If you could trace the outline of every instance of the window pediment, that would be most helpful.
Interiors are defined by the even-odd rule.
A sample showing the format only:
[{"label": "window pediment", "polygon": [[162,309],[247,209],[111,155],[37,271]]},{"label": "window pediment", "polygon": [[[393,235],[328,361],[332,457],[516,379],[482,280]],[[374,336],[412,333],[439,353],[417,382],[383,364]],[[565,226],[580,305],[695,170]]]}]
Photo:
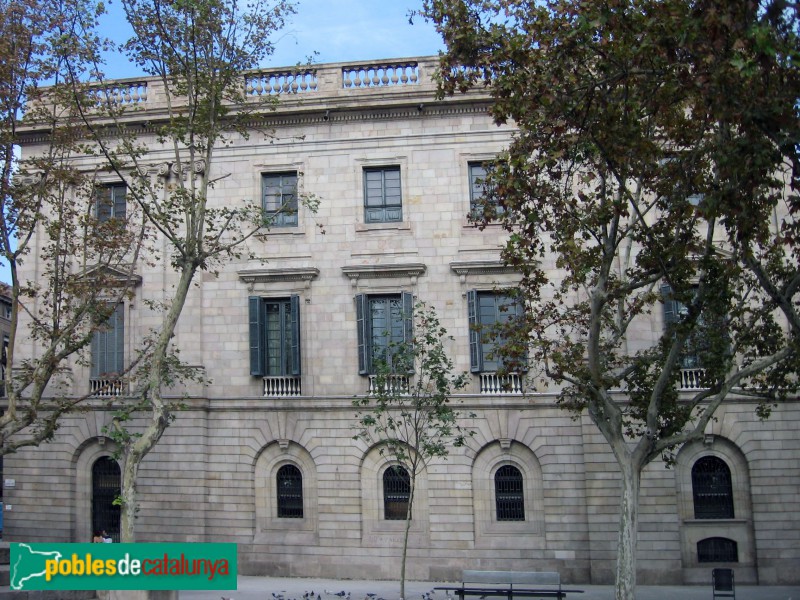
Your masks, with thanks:
[{"label": "window pediment", "polygon": [[410,278],[412,285],[416,285],[416,280],[426,272],[426,266],[421,263],[410,263],[406,264],[372,265],[355,265],[342,267],[342,271],[351,281],[354,288],[358,285],[359,280],[366,279],[381,279]]}]

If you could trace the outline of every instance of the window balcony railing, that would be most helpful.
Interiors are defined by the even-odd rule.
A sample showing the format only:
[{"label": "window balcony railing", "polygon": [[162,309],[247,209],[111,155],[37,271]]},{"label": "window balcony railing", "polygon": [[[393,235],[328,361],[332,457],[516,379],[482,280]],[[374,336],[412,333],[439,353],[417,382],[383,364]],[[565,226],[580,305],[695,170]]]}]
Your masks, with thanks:
[{"label": "window balcony railing", "polygon": [[[369,375],[369,385],[368,394],[375,394],[381,392],[392,394],[404,395],[408,395],[410,390],[410,384],[409,377],[405,375],[392,374],[387,376]],[[381,386],[388,386],[388,389],[381,389]]]},{"label": "window balcony railing", "polygon": [[264,397],[292,397],[301,396],[302,392],[300,376],[268,376],[263,378],[264,384]]},{"label": "window balcony railing", "polygon": [[480,393],[483,395],[521,395],[523,391],[522,377],[515,373],[500,375],[495,372],[480,373]]},{"label": "window balcony railing", "polygon": [[695,390],[703,388],[702,380],[705,370],[701,368],[683,368],[680,373],[680,390]]},{"label": "window balcony railing", "polygon": [[90,378],[90,394],[94,397],[117,397],[125,395],[126,391],[126,385],[124,381],[116,378]]}]

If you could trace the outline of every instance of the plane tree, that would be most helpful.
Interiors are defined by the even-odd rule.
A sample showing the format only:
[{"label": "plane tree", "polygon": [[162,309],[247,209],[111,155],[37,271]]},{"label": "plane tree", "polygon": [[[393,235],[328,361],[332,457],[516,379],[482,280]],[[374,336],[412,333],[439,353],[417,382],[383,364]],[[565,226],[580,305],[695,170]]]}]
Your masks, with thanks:
[{"label": "plane tree", "polygon": [[[0,417],[0,456],[47,441],[54,435],[62,417],[83,405],[90,393],[74,394],[69,388],[69,368],[72,363],[82,364],[95,333],[102,330],[118,304],[130,293],[134,284],[133,267],[141,247],[143,227],[139,214],[106,218],[102,168],[76,168],[75,160],[83,155],[87,131],[81,116],[81,107],[92,104],[91,74],[103,44],[94,31],[103,7],[89,0],[72,0],[55,5],[37,0],[3,0],[0,7],[0,171],[0,261],[7,270],[10,328],[2,357],[6,409]],[[38,147],[34,154],[22,151],[28,144]],[[28,277],[34,260],[38,266],[35,277]],[[42,137],[45,141],[32,141],[32,137]]]},{"label": "plane tree", "polygon": [[[725,0],[553,0],[537,3],[514,0],[425,0],[423,14],[434,21],[446,44],[438,73],[442,95],[486,89],[495,121],[517,127],[508,148],[488,170],[481,226],[494,219],[510,231],[503,259],[523,272],[520,297],[528,310],[503,334],[516,341],[503,350],[511,369],[529,345],[531,372],[542,374],[559,392],[558,401],[566,410],[587,414],[607,442],[619,468],[621,494],[618,554],[615,575],[617,600],[635,598],[637,537],[641,475],[645,466],[690,441],[700,439],[720,405],[730,397],[755,398],[760,416],[797,389],[800,277],[798,249],[798,96],[798,4],[771,0],[732,2]],[[649,324],[663,322],[663,331],[655,332]]]}]

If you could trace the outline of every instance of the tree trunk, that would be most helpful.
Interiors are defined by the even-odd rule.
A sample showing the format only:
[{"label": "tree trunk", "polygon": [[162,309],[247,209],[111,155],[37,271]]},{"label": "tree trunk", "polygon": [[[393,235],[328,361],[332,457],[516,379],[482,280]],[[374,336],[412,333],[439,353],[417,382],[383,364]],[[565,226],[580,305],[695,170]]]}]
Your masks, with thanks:
[{"label": "tree trunk", "polygon": [[624,463],[618,459],[622,473],[622,486],[618,544],[618,553],[616,565],[616,571],[615,596],[616,600],[635,600],[636,576],[636,562],[638,527],[639,499],[641,472],[641,468],[634,464],[634,460],[629,459]]},{"label": "tree trunk", "polygon": [[124,448],[125,465],[122,473],[121,490],[121,542],[135,542],[135,521],[138,505],[136,490],[136,480],[141,462],[161,438],[170,421],[170,408],[164,401],[161,395],[162,382],[166,359],[176,326],[185,303],[196,268],[189,264],[183,266],[179,283],[176,287],[175,295],[165,315],[146,373],[147,380],[140,393],[145,394],[151,410],[149,423],[140,436],[129,441]]},{"label": "tree trunk", "polygon": [[413,472],[410,479],[410,488],[405,527],[401,562],[400,583],[400,600],[404,600],[405,596],[405,590],[406,568],[408,545],[412,515],[412,510],[415,493],[415,475]]}]

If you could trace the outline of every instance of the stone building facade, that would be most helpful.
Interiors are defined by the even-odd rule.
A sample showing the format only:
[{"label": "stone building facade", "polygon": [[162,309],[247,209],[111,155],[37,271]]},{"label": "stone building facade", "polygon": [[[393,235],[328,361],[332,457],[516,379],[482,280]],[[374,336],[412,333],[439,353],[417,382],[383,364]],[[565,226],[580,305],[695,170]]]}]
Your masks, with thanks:
[{"label": "stone building facade", "polygon": [[[174,391],[187,394],[185,406],[140,470],[138,541],[237,542],[241,573],[349,578],[398,576],[403,520],[387,519],[387,462],[375,448],[355,440],[353,398],[368,393],[371,384],[365,357],[380,319],[395,320],[406,293],[433,306],[454,340],[447,345],[459,371],[476,370],[467,389],[451,399],[460,410],[477,414],[467,425],[477,434],[445,461],[433,462],[422,475],[411,530],[409,576],[418,580],[456,579],[462,568],[558,570],[566,582],[607,583],[613,579],[618,520],[619,474],[606,444],[587,417],[575,419],[555,405],[556,392],[541,381],[508,380],[501,386],[488,355],[482,365],[470,353],[470,319],[497,316],[498,289],[515,286],[519,276],[501,264],[499,251],[506,235],[498,225],[479,230],[467,222],[471,201],[480,190],[481,163],[505,148],[513,129],[494,125],[487,113],[487,99],[477,93],[436,102],[430,75],[436,59],[422,58],[370,64],[328,64],[298,76],[282,70],[247,77],[253,103],[280,94],[281,107],[267,115],[253,135],[219,151],[213,201],[228,204],[261,197],[267,210],[293,200],[293,194],[315,195],[322,201],[316,216],[300,205],[295,215],[281,215],[265,241],[251,241],[248,248],[257,258],[228,262],[217,275],[202,274],[187,303],[175,341],[183,359],[203,371],[210,383]],[[797,435],[800,403],[784,403],[763,423],[748,400],[733,398],[724,407],[703,441],[680,449],[675,467],[652,463],[643,477],[639,553],[640,583],[707,582],[712,566],[734,566],[738,582],[798,583],[800,554],[800,442]],[[6,490],[5,539],[36,541],[89,541],[98,517],[92,510],[107,501],[98,482],[114,475],[114,443],[103,433],[113,408],[104,397],[92,402],[94,409],[66,419],[51,443],[7,457],[4,476],[15,484]],[[124,388],[104,387],[102,367],[131,354],[157,319],[147,304],[167,297],[172,276],[167,259],[156,256],[153,263],[142,262],[134,299],[125,301],[105,347],[115,349],[83,366],[73,363],[70,384],[76,394],[92,389],[124,395]],[[159,110],[159,86],[152,80],[120,81],[120,98],[141,107],[142,124]],[[655,339],[664,327],[661,314],[637,333],[645,340]],[[724,496],[709,513],[701,507],[712,492]],[[34,134],[23,151],[38,150]],[[698,489],[711,478],[722,487]]]}]

